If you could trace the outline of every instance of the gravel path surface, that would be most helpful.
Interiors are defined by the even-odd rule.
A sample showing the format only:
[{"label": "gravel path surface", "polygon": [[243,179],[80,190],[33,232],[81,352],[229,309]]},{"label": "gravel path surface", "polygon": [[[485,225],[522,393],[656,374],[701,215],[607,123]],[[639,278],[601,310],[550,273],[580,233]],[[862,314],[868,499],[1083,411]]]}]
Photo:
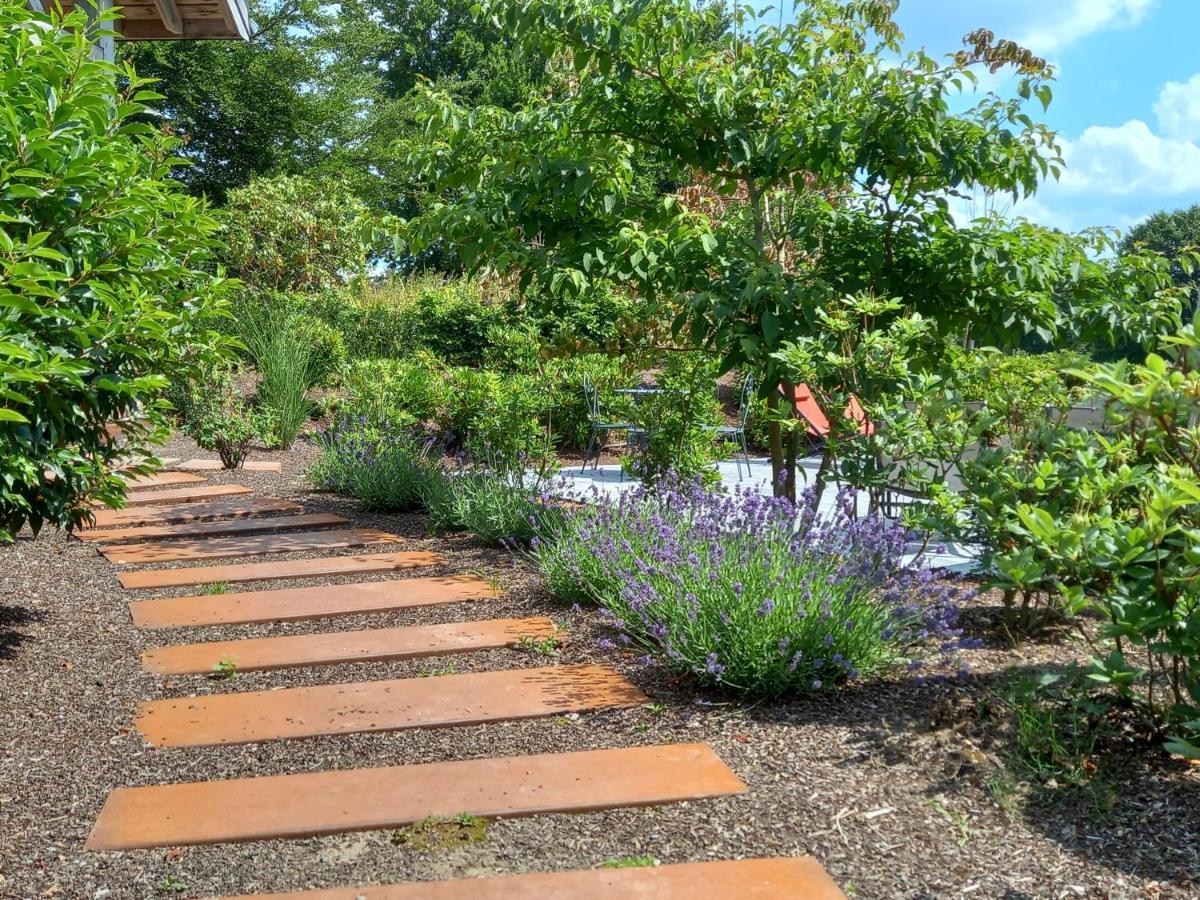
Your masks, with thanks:
[{"label": "gravel path surface", "polygon": [[[192,591],[124,592],[96,549],[54,532],[0,550],[0,856],[0,897],[135,898],[190,896],[589,867],[617,857],[648,854],[665,862],[812,853],[853,897],[1200,897],[1200,770],[1132,755],[1120,775],[1115,807],[1101,814],[1076,802],[1025,802],[993,791],[1005,746],[977,713],[1001,670],[1013,666],[1027,668],[1084,655],[1081,648],[1051,643],[971,651],[972,679],[962,688],[924,686],[899,678],[789,702],[739,705],[595,647],[601,631],[593,615],[567,610],[548,597],[524,562],[457,537],[428,538],[420,516],[364,515],[345,499],[308,492],[300,472],[313,451],[303,446],[284,458],[284,474],[206,472],[211,480],[247,483],[263,494],[304,499],[308,509],[351,516],[354,526],[381,527],[403,536],[405,549],[440,550],[450,564],[382,578],[477,573],[497,582],[508,592],[500,599],[314,622],[140,633],[131,626],[124,602],[135,597]],[[707,741],[751,788],[745,796],[664,807],[493,822],[481,841],[437,852],[395,844],[387,831],[304,840],[115,853],[84,853],[82,845],[108,792],[117,786],[673,742]],[[658,702],[649,708],[453,729],[347,736],[220,748],[155,750],[145,746],[130,724],[139,699],[553,664],[613,663]],[[239,674],[227,682],[200,676],[154,677],[140,671],[139,652],[167,643],[546,614],[567,626],[571,638],[557,658],[511,649],[429,659]],[[182,442],[163,452],[169,456],[204,456]]]}]

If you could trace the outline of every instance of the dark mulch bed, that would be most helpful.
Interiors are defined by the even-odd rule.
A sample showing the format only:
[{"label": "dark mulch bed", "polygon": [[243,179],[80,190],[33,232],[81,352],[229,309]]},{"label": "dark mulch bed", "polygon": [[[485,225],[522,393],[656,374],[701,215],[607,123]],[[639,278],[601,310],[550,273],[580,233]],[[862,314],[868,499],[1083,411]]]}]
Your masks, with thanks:
[{"label": "dark mulch bed", "polygon": [[[210,473],[212,480],[237,480],[268,494],[305,498],[310,508],[352,515],[356,524],[393,529],[412,548],[439,549],[451,559],[447,566],[403,575],[479,572],[498,580],[508,593],[495,601],[320,622],[143,634],[132,629],[114,571],[93,549],[54,533],[0,551],[0,674],[5,712],[0,728],[0,897],[139,898],[171,895],[171,885],[187,884],[187,896],[596,866],[613,857],[646,854],[668,862],[811,852],[853,897],[1194,897],[1200,894],[1200,779],[1195,771],[1151,753],[1130,754],[1115,774],[1116,806],[1099,813],[1074,796],[998,792],[1006,739],[979,716],[1004,669],[1059,665],[1085,652],[1066,642],[1040,642],[1013,649],[993,637],[969,656],[974,676],[960,687],[922,685],[903,676],[785,702],[742,705],[595,647],[601,631],[594,615],[567,610],[548,597],[524,562],[461,537],[429,538],[419,516],[365,516],[345,499],[307,492],[300,472],[312,449],[304,446],[284,458],[285,474]],[[82,844],[107,793],[117,786],[657,743],[707,740],[751,788],[745,796],[665,807],[496,822],[480,841],[432,851],[395,843],[387,831],[296,841],[100,854],[83,853]],[[212,749],[158,750],[145,747],[130,725],[138,700],[186,694],[601,660],[625,670],[662,707],[464,728],[339,737]],[[417,661],[240,674],[234,681],[145,675],[138,665],[138,652],[160,643],[548,613],[569,627],[572,639],[554,660],[513,649]],[[993,619],[985,597],[973,612],[973,622]],[[165,455],[197,455],[181,443]]]}]

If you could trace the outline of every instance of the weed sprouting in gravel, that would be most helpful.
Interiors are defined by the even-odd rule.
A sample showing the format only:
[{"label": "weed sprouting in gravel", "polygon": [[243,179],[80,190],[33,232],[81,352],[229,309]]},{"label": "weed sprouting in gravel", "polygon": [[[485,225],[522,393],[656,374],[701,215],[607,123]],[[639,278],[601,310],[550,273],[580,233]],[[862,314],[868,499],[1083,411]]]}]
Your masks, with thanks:
[{"label": "weed sprouting in gravel", "polygon": [[391,843],[421,852],[431,852],[449,850],[485,840],[489,824],[488,820],[465,813],[460,814],[447,818],[431,816],[392,833]]},{"label": "weed sprouting in gravel", "polygon": [[238,671],[236,661],[232,659],[222,659],[213,666],[213,678],[220,680],[232,680],[237,677]]},{"label": "weed sprouting in gravel", "polygon": [[605,861],[601,864],[601,868],[610,869],[617,869],[641,867],[652,867],[660,865],[660,860],[652,856],[646,855],[632,855],[612,858]]}]

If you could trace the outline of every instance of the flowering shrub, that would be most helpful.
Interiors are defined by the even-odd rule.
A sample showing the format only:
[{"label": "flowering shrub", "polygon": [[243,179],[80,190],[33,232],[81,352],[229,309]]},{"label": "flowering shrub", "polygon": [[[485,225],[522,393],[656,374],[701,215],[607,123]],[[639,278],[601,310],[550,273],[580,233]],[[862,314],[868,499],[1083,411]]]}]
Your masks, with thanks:
[{"label": "flowering shrub", "polygon": [[544,479],[517,466],[473,468],[450,472],[440,469],[428,479],[422,496],[434,528],[442,530],[468,530],[485,544],[496,546],[527,546],[539,529],[550,527],[560,514],[557,509],[549,505],[549,496],[543,491]]},{"label": "flowering shrub", "polygon": [[727,496],[676,483],[627,493],[616,506],[604,506],[545,529],[533,551],[552,590],[567,600],[591,599],[602,606],[624,645],[645,650],[644,661],[694,673],[703,682],[763,696],[817,690],[903,663],[921,669],[920,652],[932,643],[948,654],[963,644],[957,625],[960,589],[923,568],[902,564],[907,535],[878,517],[852,518],[846,496],[832,519],[817,519],[810,496],[801,505],[748,493]]},{"label": "flowering shrub", "polygon": [[367,509],[392,512],[415,511],[423,506],[423,491],[436,466],[434,450],[435,441],[415,428],[399,429],[361,417],[342,417],[336,419],[331,429],[318,431],[317,440],[325,452],[307,475],[318,486],[357,497]]}]

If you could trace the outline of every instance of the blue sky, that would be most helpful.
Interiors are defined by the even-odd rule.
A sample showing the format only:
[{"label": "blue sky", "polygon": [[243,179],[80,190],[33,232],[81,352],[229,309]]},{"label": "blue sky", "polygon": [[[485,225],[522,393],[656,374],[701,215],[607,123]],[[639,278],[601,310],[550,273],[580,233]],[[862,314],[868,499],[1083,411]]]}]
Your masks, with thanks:
[{"label": "blue sky", "polygon": [[1074,230],[1095,224],[1125,228],[1154,211],[1200,203],[1200,55],[1195,51],[1200,28],[1200,0],[901,0],[897,18],[910,48],[923,47],[936,57],[959,48],[964,34],[978,27],[988,27],[1000,37],[1015,39],[1055,65],[1058,73],[1053,104],[1044,116],[1037,105],[1030,111],[1060,133],[1069,169],[1059,184],[1048,183],[1035,198],[1012,211],[1048,225]]}]

